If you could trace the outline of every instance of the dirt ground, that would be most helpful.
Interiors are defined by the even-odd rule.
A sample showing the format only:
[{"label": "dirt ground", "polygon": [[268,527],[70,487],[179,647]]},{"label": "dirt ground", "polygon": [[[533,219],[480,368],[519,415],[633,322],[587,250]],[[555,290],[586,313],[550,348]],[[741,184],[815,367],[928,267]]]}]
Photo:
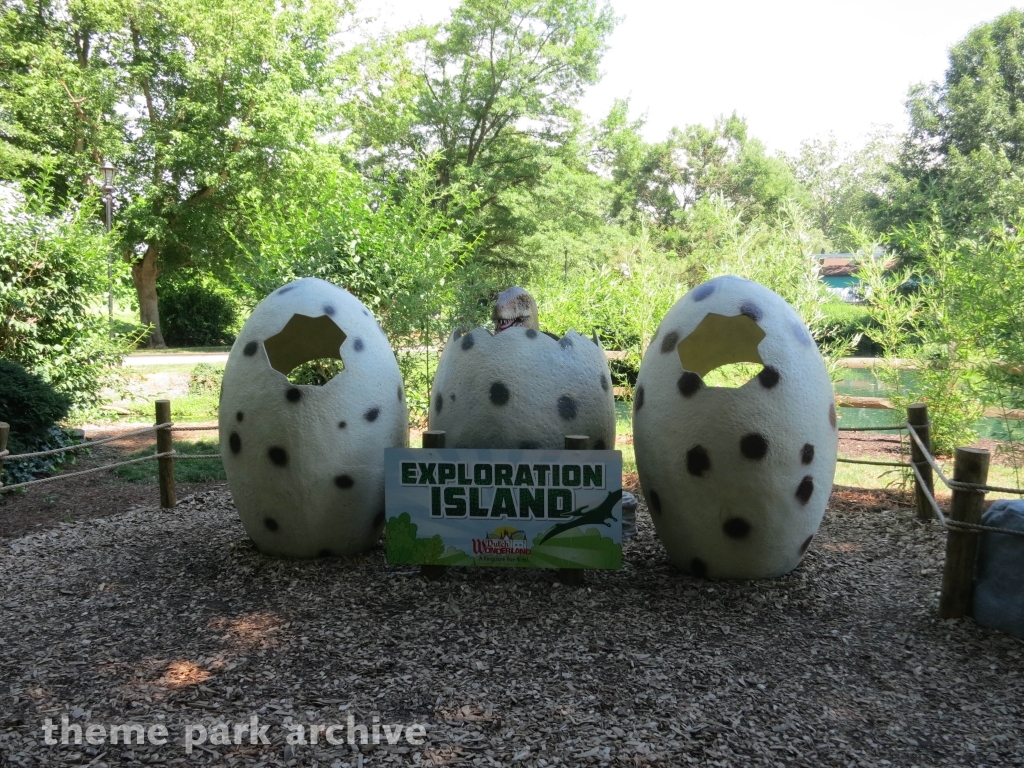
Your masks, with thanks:
[{"label": "dirt ground", "polygon": [[[107,471],[32,486],[21,492],[13,492],[0,499],[0,539],[18,537],[28,533],[48,530],[62,523],[110,516],[141,506],[150,506],[159,502],[159,490],[155,484],[128,482]],[[113,463],[122,460],[132,453],[154,446],[155,438],[151,433],[93,447],[87,453],[75,452],[78,457],[74,465],[65,465],[64,471],[69,473]],[[95,439],[135,430],[147,425],[125,425],[85,428],[87,439]],[[179,498],[220,485],[213,483],[194,484],[176,483],[176,493]],[[209,432],[188,433],[187,439],[217,439],[217,427],[213,423]]]}]

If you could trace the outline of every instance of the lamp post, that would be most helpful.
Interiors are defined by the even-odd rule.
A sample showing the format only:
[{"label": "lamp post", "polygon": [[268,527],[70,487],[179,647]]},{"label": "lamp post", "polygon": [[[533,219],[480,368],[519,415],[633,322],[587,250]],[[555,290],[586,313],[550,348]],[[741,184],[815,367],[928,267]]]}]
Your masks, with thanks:
[{"label": "lamp post", "polygon": [[[112,223],[112,208],[114,188],[113,181],[116,168],[106,159],[101,167],[104,182],[102,190],[105,207],[105,225],[107,233],[110,234]],[[113,298],[112,273],[113,253],[108,248],[108,321],[110,338],[113,338]]]}]

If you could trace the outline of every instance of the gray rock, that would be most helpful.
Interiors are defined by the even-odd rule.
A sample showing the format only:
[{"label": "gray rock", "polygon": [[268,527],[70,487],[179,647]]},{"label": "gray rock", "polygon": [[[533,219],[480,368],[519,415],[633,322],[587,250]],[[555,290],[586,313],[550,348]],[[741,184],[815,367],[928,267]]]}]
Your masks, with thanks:
[{"label": "gray rock", "polygon": [[[974,590],[973,611],[975,620],[982,625],[1024,638],[1024,537],[993,533],[983,533],[980,538],[977,570]],[[1024,501],[999,500],[993,503],[982,517],[982,525],[1006,528],[1024,532]]]},{"label": "gray rock", "polygon": [[636,534],[636,519],[637,499],[633,494],[624,491],[622,495],[621,505],[622,509],[622,536],[623,540],[630,538]]}]

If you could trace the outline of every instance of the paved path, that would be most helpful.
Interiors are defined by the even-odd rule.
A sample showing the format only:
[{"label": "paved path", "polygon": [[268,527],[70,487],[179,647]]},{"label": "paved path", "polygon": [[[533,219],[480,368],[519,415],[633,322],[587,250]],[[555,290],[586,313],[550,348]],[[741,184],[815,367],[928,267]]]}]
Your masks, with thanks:
[{"label": "paved path", "polygon": [[204,363],[222,363],[228,360],[228,352],[211,352],[207,353],[188,353],[134,354],[124,357],[124,365],[135,367],[161,365],[184,365]]}]

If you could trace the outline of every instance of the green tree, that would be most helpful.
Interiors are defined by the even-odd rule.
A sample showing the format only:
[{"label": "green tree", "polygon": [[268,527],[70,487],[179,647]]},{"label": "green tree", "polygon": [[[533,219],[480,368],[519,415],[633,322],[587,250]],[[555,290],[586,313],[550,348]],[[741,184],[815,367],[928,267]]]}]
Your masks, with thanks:
[{"label": "green tree", "polygon": [[319,277],[348,289],[372,310],[392,338],[404,339],[416,334],[444,337],[458,319],[450,316],[459,279],[455,274],[464,265],[467,246],[447,217],[433,204],[433,189],[428,170],[407,174],[399,184],[376,186],[342,164],[330,147],[314,152],[287,153],[280,159],[294,185],[252,195],[242,203],[243,235],[236,240],[245,257],[236,262],[235,282],[255,302],[283,283],[305,276]]},{"label": "green tree", "polygon": [[30,10],[21,3],[5,0],[0,3],[0,137],[0,178],[7,180],[46,180],[51,187],[48,198],[59,208],[68,198],[83,199],[106,153],[116,146],[120,138],[120,124],[114,111],[120,95],[117,71],[107,56],[97,54],[97,39],[113,26],[120,9],[115,3],[36,2]]},{"label": "green tree", "polygon": [[992,215],[1007,221],[1024,205],[1024,11],[1014,10],[976,28],[950,50],[950,63],[942,82],[912,87],[908,100],[911,126],[893,176],[888,205],[878,212],[878,227],[883,231],[937,218],[949,234],[983,234]]},{"label": "green tree", "polygon": [[585,86],[598,80],[598,64],[614,22],[609,6],[598,7],[597,0],[464,0],[443,25],[416,29],[406,34],[405,72],[394,71],[397,53],[386,68],[389,87],[363,99],[361,136],[364,145],[376,150],[377,161],[430,163],[441,193],[437,203],[463,227],[481,255],[498,262],[515,260],[524,222],[516,217],[510,194],[538,186],[562,147],[571,142],[582,124],[575,106]]},{"label": "green tree", "polygon": [[671,226],[682,204],[676,191],[682,182],[682,171],[677,160],[678,133],[674,133],[663,142],[649,143],[641,135],[644,119],[630,120],[628,114],[629,100],[617,100],[608,115],[599,126],[595,142],[595,157],[598,168],[610,177],[613,189],[609,214],[617,220],[634,224],[651,221],[662,227]]},{"label": "green tree", "polygon": [[805,194],[784,159],[768,155],[760,140],[749,137],[746,122],[735,114],[717,119],[712,127],[697,125],[688,126],[683,132],[673,131],[682,156],[681,173],[682,188],[680,198],[684,209],[692,208],[698,201],[713,197],[728,201],[737,206],[746,221],[760,215],[772,215],[781,211],[787,202],[794,199],[806,202]]},{"label": "green tree", "polygon": [[885,181],[898,149],[895,136],[886,129],[871,136],[862,148],[855,150],[838,142],[834,136],[802,142],[798,154],[788,159],[797,179],[810,195],[810,209],[814,221],[829,241],[832,249],[839,251],[854,251],[859,244],[851,229],[861,232],[871,231],[874,223],[873,215],[886,193]]},{"label": "green tree", "polygon": [[594,152],[596,169],[612,181],[612,202],[609,214],[618,221],[631,224],[634,229],[651,224],[659,230],[663,246],[686,254],[706,235],[698,209],[716,199],[735,209],[740,221],[748,223],[759,218],[772,219],[792,203],[804,206],[811,200],[785,159],[768,155],[762,143],[748,135],[747,122],[735,115],[720,118],[711,126],[691,125],[682,130],[674,127],[664,141],[651,143],[642,138],[643,119],[629,121],[627,101],[618,101],[598,128]]},{"label": "green tree", "polygon": [[281,153],[314,144],[318,133],[332,126],[336,108],[332,95],[341,67],[331,39],[346,8],[330,0],[309,0],[299,5],[233,0],[166,1],[138,0],[43,0],[31,15],[8,5],[2,18],[0,55],[15,64],[0,83],[0,118],[14,150],[7,152],[2,168],[24,173],[35,155],[56,154],[62,176],[57,190],[81,197],[100,158],[108,157],[122,169],[120,199],[126,201],[117,212],[125,257],[130,262],[142,323],[153,327],[150,345],[162,346],[156,288],[160,270],[185,265],[208,271],[222,270],[236,254],[230,232],[241,201],[258,189],[271,187],[281,179]]},{"label": "green tree", "polygon": [[107,257],[112,246],[89,212],[91,198],[84,206],[68,205],[56,214],[51,213],[53,200],[32,190],[26,195],[8,184],[0,184],[0,359],[17,362],[52,385],[58,391],[68,396],[76,410],[98,405],[100,388],[110,380],[112,366],[119,362],[130,339],[110,338],[106,316],[90,311],[91,298],[103,293],[107,286]]}]

